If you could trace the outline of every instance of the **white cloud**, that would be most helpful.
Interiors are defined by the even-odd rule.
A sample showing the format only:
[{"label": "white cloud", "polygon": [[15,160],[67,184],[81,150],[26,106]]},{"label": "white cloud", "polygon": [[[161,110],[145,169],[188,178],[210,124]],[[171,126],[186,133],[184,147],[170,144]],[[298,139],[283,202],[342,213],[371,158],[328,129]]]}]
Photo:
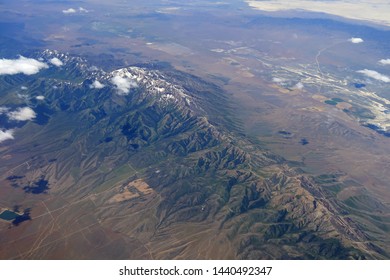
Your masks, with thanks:
[{"label": "white cloud", "polygon": [[92,66],[88,69],[91,71],[98,71],[99,69],[99,68],[95,66]]},{"label": "white cloud", "polygon": [[55,58],[50,59],[50,60],[49,62],[54,65],[58,67],[62,66],[63,64],[63,62],[59,59],[55,57]]},{"label": "white cloud", "polygon": [[381,59],[379,62],[380,64],[385,65],[390,65],[390,59]]},{"label": "white cloud", "polygon": [[61,11],[65,14],[69,14],[76,13],[76,10],[74,8],[71,8]]},{"label": "white cloud", "polygon": [[26,100],[26,101],[29,100],[29,95],[25,94],[23,94],[17,93],[17,96],[18,98]]},{"label": "white cloud", "polygon": [[41,95],[34,97],[38,100],[43,100],[46,98],[44,96]]},{"label": "white cloud", "polygon": [[25,86],[21,86],[21,90],[26,90],[29,89]]},{"label": "white cloud", "polygon": [[304,87],[303,83],[299,82],[293,87],[299,90],[302,90]]},{"label": "white cloud", "polygon": [[349,41],[355,44],[363,43],[365,41],[361,38],[358,38],[354,37],[350,39],[349,40]]},{"label": "white cloud", "polygon": [[388,83],[390,82],[390,77],[387,76],[379,73],[377,71],[365,69],[364,70],[360,70],[356,72],[363,74],[368,77],[378,80],[383,82]]},{"label": "white cloud", "polygon": [[135,88],[138,87],[137,83],[128,78],[124,78],[119,76],[114,76],[111,80],[111,82],[115,85],[118,90],[118,93],[123,95],[128,94],[131,88]]},{"label": "white cloud", "polygon": [[276,77],[275,77],[271,80],[276,83],[281,83],[285,82],[285,79]]},{"label": "white cloud", "polygon": [[101,89],[105,87],[105,85],[101,83],[97,80],[95,80],[92,84],[91,86],[90,84],[90,88],[99,89]]},{"label": "white cloud", "polygon": [[3,131],[4,130],[0,129],[0,142],[2,142],[6,140],[13,139],[14,139],[13,132],[15,131],[11,130],[7,130]]},{"label": "white cloud", "polygon": [[8,112],[10,110],[6,107],[0,107],[0,115],[1,115]]},{"label": "white cloud", "polygon": [[36,113],[30,108],[28,107],[24,107],[22,108],[18,108],[16,111],[10,112],[7,114],[9,118],[9,119],[19,121],[25,121],[34,119],[36,117]]},{"label": "white cloud", "polygon": [[38,73],[41,69],[48,68],[47,64],[34,59],[28,58],[26,58],[22,56],[21,56],[17,59],[0,59],[0,75],[11,75],[18,74],[22,73],[26,75],[32,75]]},{"label": "white cloud", "polygon": [[65,14],[69,14],[82,13],[86,13],[90,12],[86,9],[82,7],[77,8],[79,9],[71,8],[61,11]]}]

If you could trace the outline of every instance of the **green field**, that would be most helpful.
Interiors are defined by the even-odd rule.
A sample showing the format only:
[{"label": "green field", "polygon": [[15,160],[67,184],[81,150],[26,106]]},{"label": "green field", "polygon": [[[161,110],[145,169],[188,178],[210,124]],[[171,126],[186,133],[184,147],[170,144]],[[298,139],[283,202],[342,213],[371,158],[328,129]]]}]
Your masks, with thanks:
[{"label": "green field", "polygon": [[18,214],[14,212],[9,210],[7,210],[3,211],[0,215],[0,219],[6,220],[7,221],[11,221],[15,219],[15,218],[19,216]]}]

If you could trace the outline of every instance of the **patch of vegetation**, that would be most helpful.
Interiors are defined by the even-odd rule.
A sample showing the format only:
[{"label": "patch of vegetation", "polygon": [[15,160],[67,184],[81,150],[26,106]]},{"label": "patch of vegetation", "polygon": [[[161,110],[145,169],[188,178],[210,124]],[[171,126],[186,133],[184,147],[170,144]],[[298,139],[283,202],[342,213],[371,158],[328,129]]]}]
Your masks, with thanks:
[{"label": "patch of vegetation", "polygon": [[373,113],[368,109],[360,107],[353,107],[349,109],[344,109],[343,111],[349,114],[351,114],[359,118],[360,119],[374,119],[376,118],[374,113]]},{"label": "patch of vegetation", "polygon": [[18,214],[14,212],[9,210],[7,210],[3,211],[0,215],[0,219],[7,220],[5,221],[9,221],[13,220],[19,216]]},{"label": "patch of vegetation", "polygon": [[338,104],[339,103],[333,100],[327,100],[323,102],[329,105],[333,105],[334,106]]}]

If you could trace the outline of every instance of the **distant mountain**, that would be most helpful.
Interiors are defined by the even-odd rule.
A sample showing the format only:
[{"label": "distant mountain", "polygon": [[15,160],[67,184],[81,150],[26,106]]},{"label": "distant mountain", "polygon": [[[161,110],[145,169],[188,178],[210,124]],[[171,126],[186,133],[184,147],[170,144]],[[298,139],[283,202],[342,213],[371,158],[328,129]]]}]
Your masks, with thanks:
[{"label": "distant mountain", "polygon": [[[108,72],[89,65],[86,60],[52,51],[46,51],[35,56],[46,63],[55,57],[62,62],[61,66],[51,66],[34,75],[0,75],[0,103],[3,108],[1,129],[13,132],[13,138],[0,143],[1,170],[0,193],[5,193],[9,210],[16,206],[27,211],[22,222],[0,227],[1,258],[53,259],[57,258],[74,259],[277,259],[357,259],[388,258],[389,254],[370,235],[359,220],[350,218],[345,207],[324,188],[333,177],[312,178],[282,158],[267,151],[259,144],[239,132],[240,124],[231,111],[229,101],[220,88],[193,76],[159,65],[133,66]],[[10,120],[10,112],[26,107],[34,111],[35,117],[24,121]],[[388,207],[367,198],[380,211],[389,211]]]}]

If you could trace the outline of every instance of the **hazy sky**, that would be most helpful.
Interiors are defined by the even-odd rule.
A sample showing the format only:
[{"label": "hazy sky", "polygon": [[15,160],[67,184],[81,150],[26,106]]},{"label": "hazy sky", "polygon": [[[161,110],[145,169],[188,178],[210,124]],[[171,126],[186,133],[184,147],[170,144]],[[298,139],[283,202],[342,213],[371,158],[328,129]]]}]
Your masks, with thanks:
[{"label": "hazy sky", "polygon": [[252,0],[245,0],[251,7],[266,11],[274,11],[296,9],[317,12],[322,12],[351,19],[370,21],[379,24],[390,26],[390,0],[315,0],[291,0],[287,1],[281,0],[264,0],[260,1]]}]

